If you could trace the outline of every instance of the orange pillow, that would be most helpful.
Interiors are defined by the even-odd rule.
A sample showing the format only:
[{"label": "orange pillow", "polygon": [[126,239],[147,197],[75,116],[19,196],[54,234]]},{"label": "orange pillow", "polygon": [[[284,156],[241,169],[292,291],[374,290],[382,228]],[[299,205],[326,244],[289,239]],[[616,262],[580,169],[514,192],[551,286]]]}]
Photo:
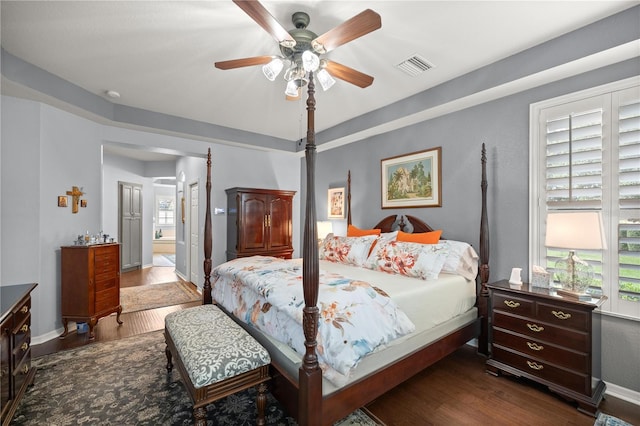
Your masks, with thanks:
[{"label": "orange pillow", "polygon": [[347,234],[348,237],[357,237],[361,236],[374,235],[379,236],[382,230],[378,229],[360,229],[352,225],[348,225]]},{"label": "orange pillow", "polygon": [[436,230],[436,231],[421,233],[406,233],[402,231],[398,231],[397,240],[398,241],[410,242],[426,244],[437,244],[439,241],[443,230]]}]

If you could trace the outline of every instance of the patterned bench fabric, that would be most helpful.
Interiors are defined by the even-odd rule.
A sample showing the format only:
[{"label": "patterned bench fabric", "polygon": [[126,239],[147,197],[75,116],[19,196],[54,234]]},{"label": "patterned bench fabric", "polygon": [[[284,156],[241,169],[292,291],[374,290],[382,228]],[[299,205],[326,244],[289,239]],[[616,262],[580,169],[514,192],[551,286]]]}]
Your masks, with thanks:
[{"label": "patterned bench fabric", "polygon": [[183,363],[195,388],[200,388],[255,369],[271,362],[269,354],[262,346],[241,327],[214,305],[203,305],[170,313],[165,318],[165,328],[169,333],[177,349],[179,356]]}]

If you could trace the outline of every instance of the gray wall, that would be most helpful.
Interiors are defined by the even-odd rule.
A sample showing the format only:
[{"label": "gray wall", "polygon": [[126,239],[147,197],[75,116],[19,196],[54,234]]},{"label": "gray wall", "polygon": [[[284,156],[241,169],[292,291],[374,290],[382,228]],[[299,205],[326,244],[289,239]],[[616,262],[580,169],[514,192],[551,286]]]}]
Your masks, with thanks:
[{"label": "gray wall", "polygon": [[[204,229],[206,162],[203,157],[210,146],[212,153],[212,205],[226,207],[225,187],[241,185],[299,190],[299,168],[298,155],[293,153],[269,153],[199,141],[103,125],[39,102],[1,96],[2,139],[0,160],[2,204],[0,227],[1,233],[0,283],[4,286],[36,281],[39,285],[33,293],[32,342],[36,344],[57,337],[62,331],[60,312],[60,246],[71,244],[77,235],[87,230],[93,234],[101,230],[111,234],[117,233],[112,221],[115,205],[103,207],[102,144],[116,143],[134,146],[181,150],[186,156],[176,166],[176,175],[184,170],[187,182],[200,182],[199,221],[201,236]],[[57,208],[57,196],[62,195],[74,185],[82,188],[89,205],[74,215],[69,208]],[[214,220],[213,266],[225,261],[226,216],[216,216]],[[294,227],[299,227],[299,197],[294,204]],[[122,171],[110,174],[108,161],[106,182],[123,176]],[[204,252],[200,250],[198,265],[203,265]],[[113,204],[113,194],[107,194],[107,202]],[[299,247],[299,236],[295,235],[294,246]],[[149,206],[143,208],[153,209],[152,191]],[[128,177],[135,177],[136,173],[129,172]],[[152,233],[150,220],[148,234]],[[185,274],[179,263],[177,268]]]},{"label": "gray wall", "polygon": [[[318,220],[326,220],[327,199],[325,194],[329,187],[347,186],[347,171],[351,169],[352,189],[352,217],[354,225],[364,228],[370,227],[388,215],[400,213],[415,215],[437,229],[442,229],[445,238],[470,242],[477,249],[479,242],[481,165],[480,161],[481,143],[487,143],[488,205],[490,237],[490,262],[491,280],[507,279],[512,267],[523,267],[523,277],[528,277],[529,171],[529,104],[636,75],[640,69],[640,60],[633,59],[440,117],[405,128],[330,150],[318,153],[316,181]],[[442,208],[381,209],[381,159],[432,148],[442,146]],[[603,315],[603,380],[640,393],[640,347],[638,343],[638,321]],[[346,220],[334,220],[334,230],[346,229]]]}]

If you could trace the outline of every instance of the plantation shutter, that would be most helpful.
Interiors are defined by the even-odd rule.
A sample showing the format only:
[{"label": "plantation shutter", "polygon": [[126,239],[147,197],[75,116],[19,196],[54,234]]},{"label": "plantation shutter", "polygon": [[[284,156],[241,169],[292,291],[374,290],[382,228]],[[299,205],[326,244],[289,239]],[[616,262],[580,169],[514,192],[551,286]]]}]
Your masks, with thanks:
[{"label": "plantation shutter", "polygon": [[617,126],[618,154],[616,158],[618,165],[618,195],[617,200],[619,215],[617,236],[618,290],[618,298],[625,303],[629,301],[640,301],[640,107],[639,90],[633,91],[628,90],[620,93],[614,103],[618,103],[617,120]]},{"label": "plantation shutter", "polygon": [[[601,97],[596,97],[588,100],[577,102],[549,109],[542,117],[546,150],[545,159],[545,203],[547,212],[554,211],[601,210],[603,203],[603,161],[604,127],[603,123],[605,115]],[[595,278],[591,291],[599,295],[602,284],[602,250],[580,250],[575,253],[582,259],[587,261],[594,269]],[[547,272],[555,272],[556,261],[567,256],[569,251],[547,247],[545,252]]]}]

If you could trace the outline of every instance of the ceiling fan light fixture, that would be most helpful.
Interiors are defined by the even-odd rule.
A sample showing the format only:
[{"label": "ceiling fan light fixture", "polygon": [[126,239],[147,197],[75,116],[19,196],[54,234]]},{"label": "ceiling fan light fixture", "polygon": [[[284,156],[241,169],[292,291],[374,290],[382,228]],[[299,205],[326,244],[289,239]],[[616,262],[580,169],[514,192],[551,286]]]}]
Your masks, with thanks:
[{"label": "ceiling fan light fixture", "polygon": [[311,71],[316,71],[320,65],[320,60],[318,56],[310,50],[305,50],[302,55],[302,62],[304,70],[308,72]]},{"label": "ceiling fan light fixture", "polygon": [[326,69],[322,68],[316,75],[316,76],[323,90],[326,91],[330,89],[335,83],[335,81]]},{"label": "ceiling fan light fixture", "polygon": [[270,62],[266,64],[261,68],[266,78],[271,81],[274,81],[281,71],[284,65],[282,59],[277,57]]},{"label": "ceiling fan light fixture", "polygon": [[285,92],[286,95],[292,97],[297,97],[298,95],[298,90],[299,86],[296,82],[296,80],[292,79],[287,84]]}]

